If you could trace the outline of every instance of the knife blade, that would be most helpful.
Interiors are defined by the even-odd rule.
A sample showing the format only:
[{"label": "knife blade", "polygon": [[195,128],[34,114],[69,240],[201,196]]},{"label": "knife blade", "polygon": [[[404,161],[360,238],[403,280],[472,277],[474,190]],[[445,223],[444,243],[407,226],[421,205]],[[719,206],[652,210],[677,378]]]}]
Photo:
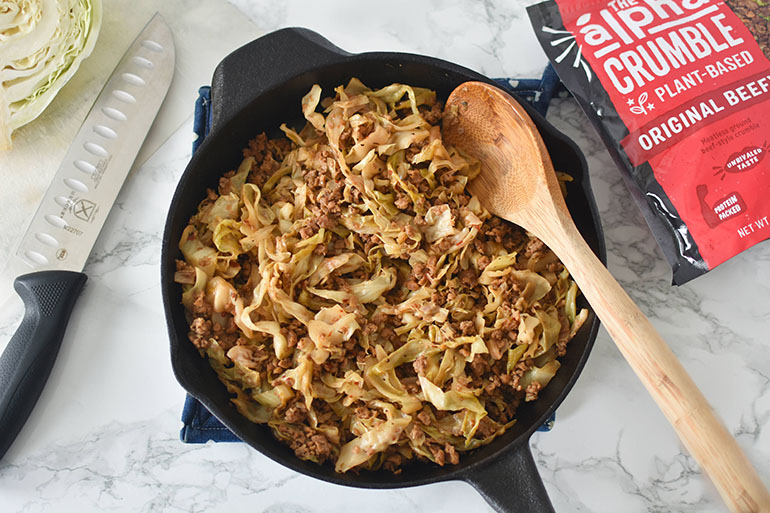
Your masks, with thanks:
[{"label": "knife blade", "polygon": [[63,160],[18,247],[16,255],[29,265],[33,272],[16,277],[14,287],[24,303],[25,312],[21,323],[0,358],[0,459],[4,456],[29,416],[43,389],[58,353],[68,320],[87,277],[82,271],[102,227],[165,97],[173,77],[175,52],[171,31],[161,16],[156,14],[128,48],[102,89]]}]

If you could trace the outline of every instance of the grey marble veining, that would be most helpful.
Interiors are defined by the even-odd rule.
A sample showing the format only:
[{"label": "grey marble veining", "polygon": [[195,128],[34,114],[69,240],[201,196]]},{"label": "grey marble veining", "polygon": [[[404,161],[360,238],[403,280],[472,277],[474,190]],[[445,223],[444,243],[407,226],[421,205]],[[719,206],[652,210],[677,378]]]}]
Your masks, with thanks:
[{"label": "grey marble veining", "polygon": [[[56,366],[38,404],[19,438],[0,464],[0,512],[46,512],[117,511],[148,512],[248,511],[277,513],[374,512],[475,512],[492,511],[468,484],[453,482],[402,490],[376,491],[345,488],[310,479],[280,466],[242,444],[185,445],[178,441],[179,417],[184,396],[171,371],[158,283],[160,243],[168,204],[177,181],[190,156],[191,119],[127,181],[87,264],[88,283],[72,317]],[[553,102],[548,119],[575,140],[586,154],[606,236],[609,268],[662,334],[768,483],[770,477],[770,244],[762,243],[682,288],[671,287],[669,269],[602,144],[573,100],[561,99]],[[530,446],[557,512],[636,513],[706,513],[726,511],[715,490],[681,446],[675,434],[602,329],[583,374],[559,410],[555,430],[534,435]],[[383,4],[337,0],[318,2],[233,0],[261,34],[284,26],[307,26],[348,51],[394,50],[428,54],[457,62],[491,76],[537,76],[546,63],[527,21],[523,1],[393,1]],[[10,337],[22,313],[19,300],[0,310],[0,345]]]}]

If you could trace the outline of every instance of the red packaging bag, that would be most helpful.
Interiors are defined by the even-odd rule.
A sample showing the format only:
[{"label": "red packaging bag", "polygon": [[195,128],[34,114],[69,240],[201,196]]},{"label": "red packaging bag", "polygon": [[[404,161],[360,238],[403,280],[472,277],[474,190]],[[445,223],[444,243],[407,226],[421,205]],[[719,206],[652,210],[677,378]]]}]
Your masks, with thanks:
[{"label": "red packaging bag", "polygon": [[673,270],[673,282],[679,285],[704,273],[742,251],[770,237],[770,141],[770,5],[754,0],[550,0],[527,8],[529,16],[541,44],[560,77],[599,132],[615,160]]}]

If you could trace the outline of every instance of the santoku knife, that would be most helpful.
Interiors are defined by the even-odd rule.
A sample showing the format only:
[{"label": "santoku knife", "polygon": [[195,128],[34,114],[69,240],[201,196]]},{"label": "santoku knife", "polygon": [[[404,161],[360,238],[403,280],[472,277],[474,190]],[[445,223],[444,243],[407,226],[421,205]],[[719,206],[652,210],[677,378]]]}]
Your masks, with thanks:
[{"label": "santoku knife", "polygon": [[74,304],[87,278],[82,272],[89,254],[169,88],[174,69],[175,51],[170,30],[161,16],[156,14],[127,50],[99,95],[70,147],[25,234],[16,254],[33,268],[34,272],[17,277],[13,286],[24,302],[25,313],[22,321],[0,358],[0,459],[4,455],[26,421],[41,393],[55,361]]}]

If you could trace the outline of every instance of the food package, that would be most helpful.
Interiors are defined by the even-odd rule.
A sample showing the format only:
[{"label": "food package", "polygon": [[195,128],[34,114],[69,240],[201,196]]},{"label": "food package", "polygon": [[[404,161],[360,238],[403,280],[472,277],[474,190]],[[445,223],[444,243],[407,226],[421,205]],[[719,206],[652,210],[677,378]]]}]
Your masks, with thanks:
[{"label": "food package", "polygon": [[607,146],[673,270],[673,283],[680,285],[700,275],[742,251],[770,237],[770,159],[766,158],[770,145],[770,2],[758,0],[550,0],[528,7],[528,14],[540,43],[560,77],[581,106]]}]

